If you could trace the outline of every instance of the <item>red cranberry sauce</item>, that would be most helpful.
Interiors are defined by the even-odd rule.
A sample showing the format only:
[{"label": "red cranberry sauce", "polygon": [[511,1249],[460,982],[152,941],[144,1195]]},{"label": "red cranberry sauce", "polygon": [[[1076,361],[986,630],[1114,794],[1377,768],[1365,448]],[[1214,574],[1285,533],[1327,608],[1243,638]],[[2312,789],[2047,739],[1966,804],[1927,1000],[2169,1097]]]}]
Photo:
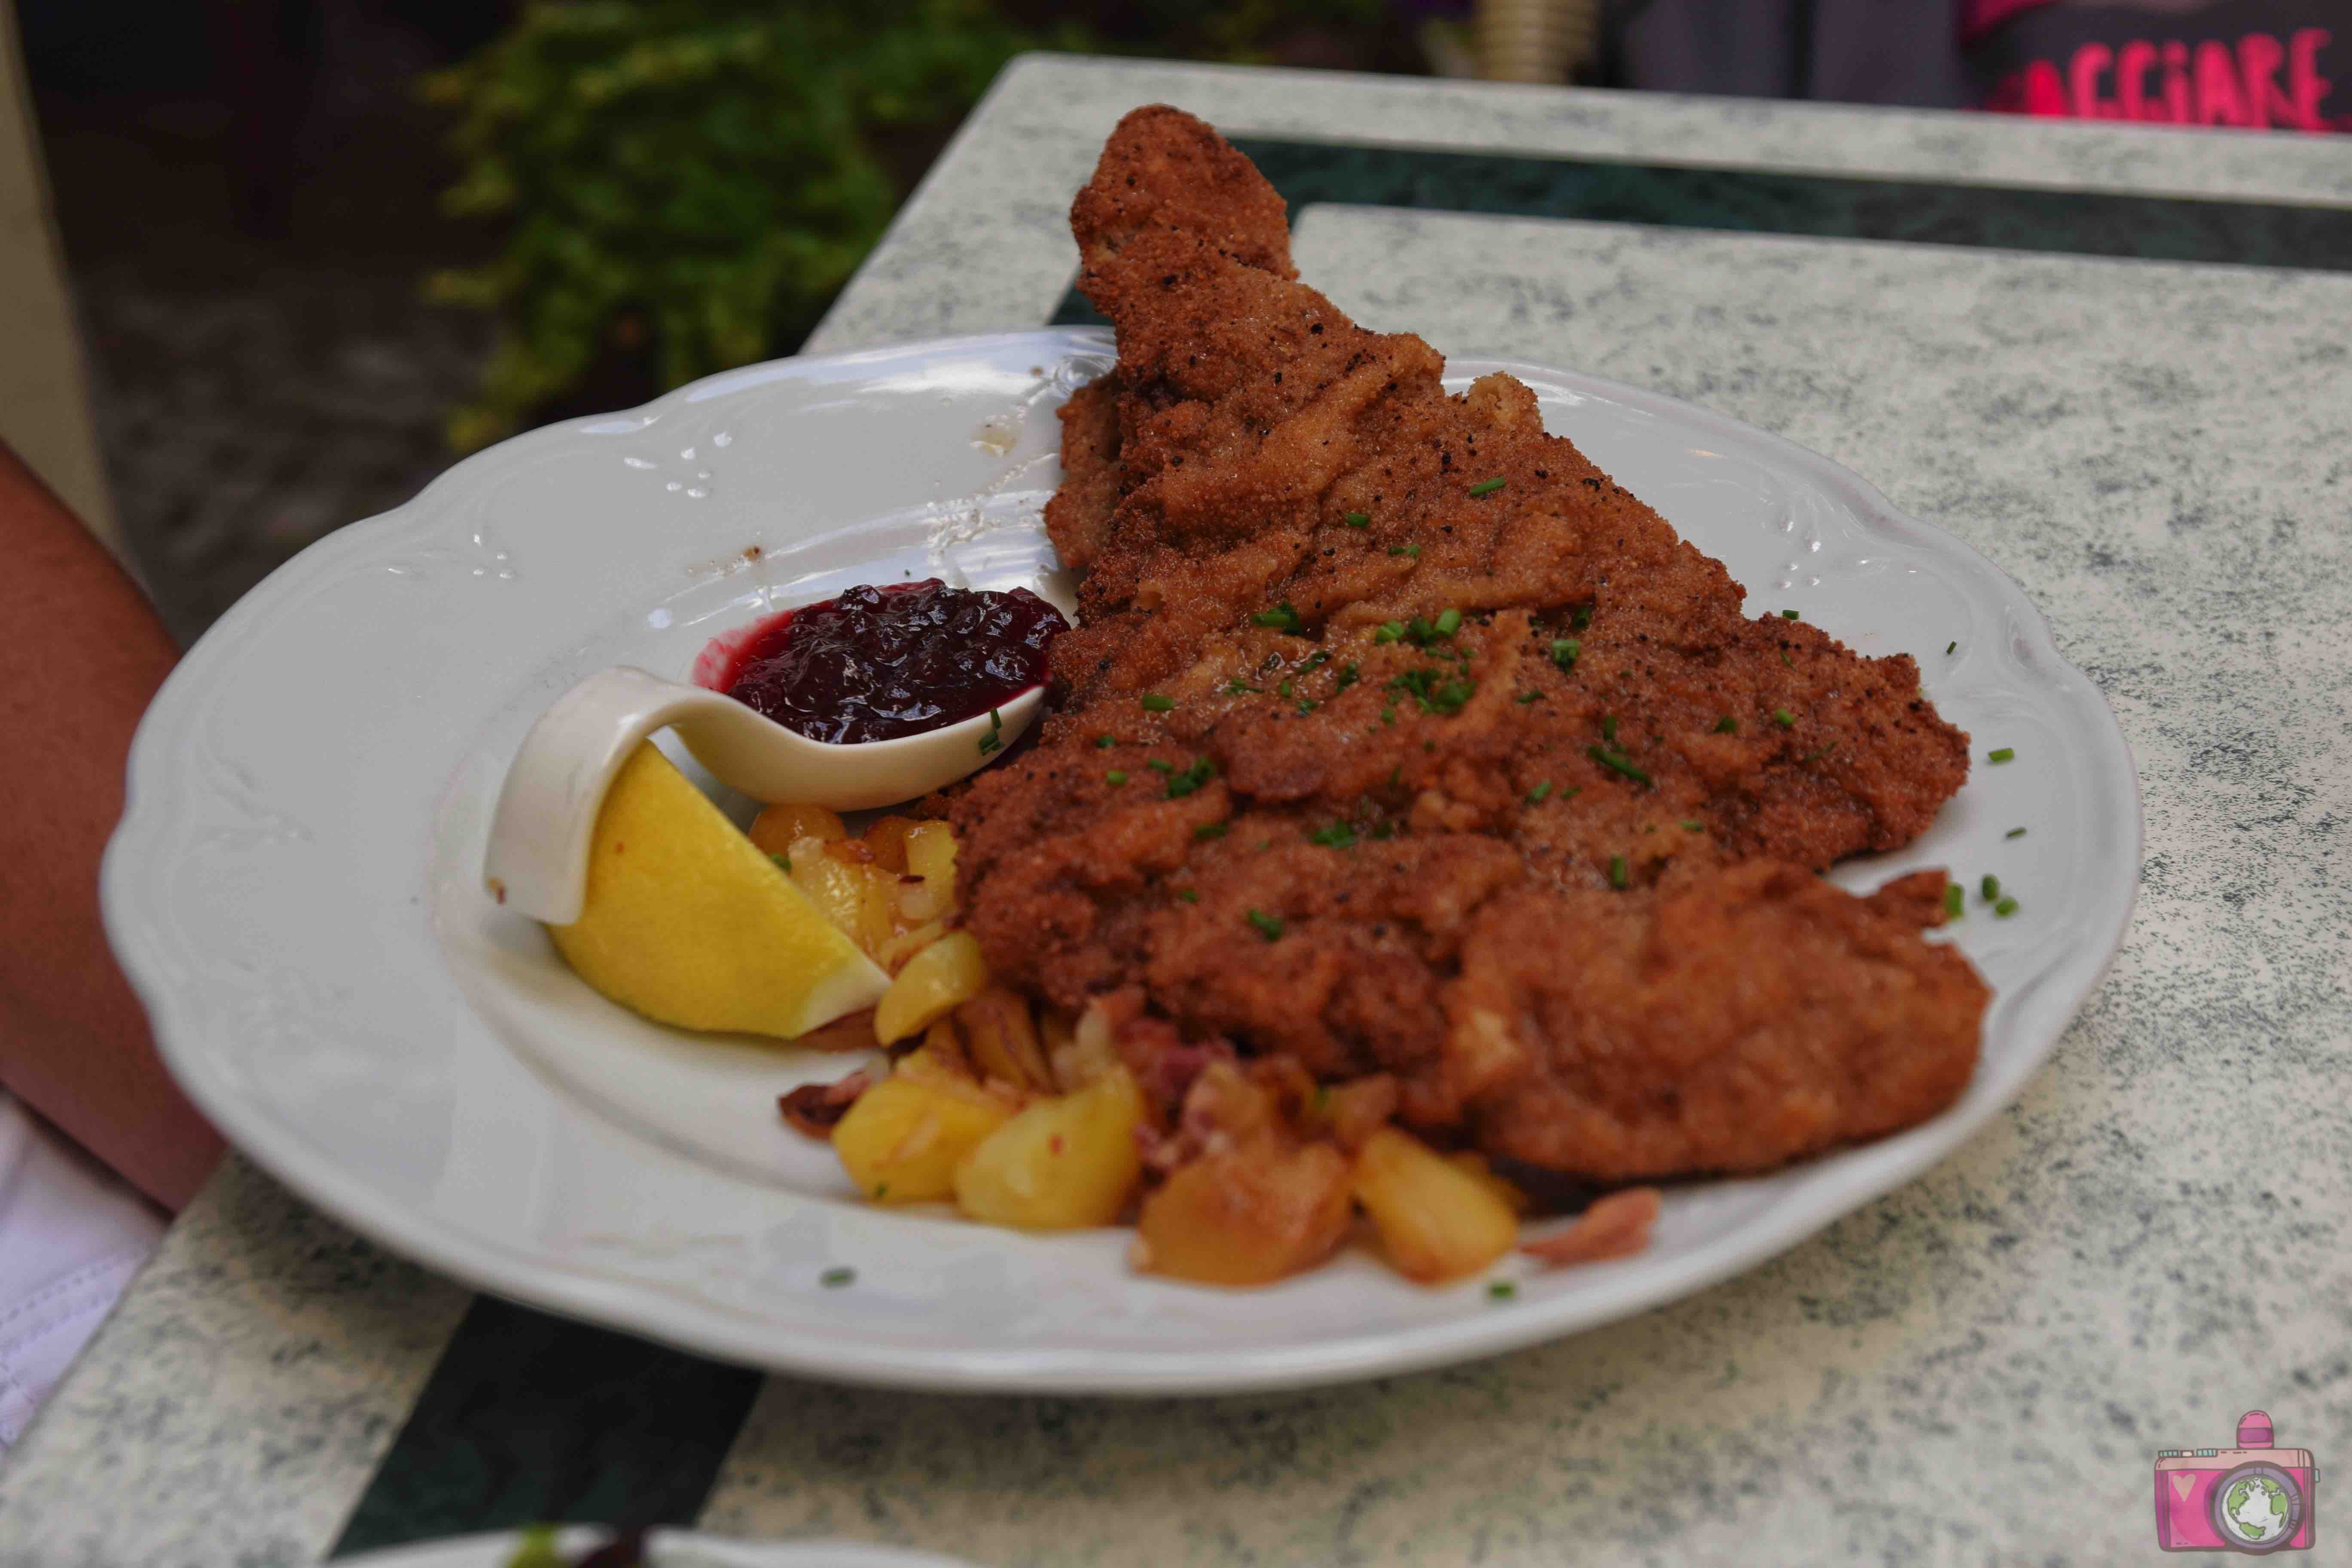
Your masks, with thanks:
[{"label": "red cranberry sauce", "polygon": [[959,589],[928,580],[911,584],[849,588],[835,598],[785,612],[750,630],[716,641],[697,666],[697,681],[727,694],[803,735],[828,742],[858,742],[909,736],[984,713],[1046,680],[1048,647],[1069,625],[1052,605],[1024,588],[1001,592]]}]

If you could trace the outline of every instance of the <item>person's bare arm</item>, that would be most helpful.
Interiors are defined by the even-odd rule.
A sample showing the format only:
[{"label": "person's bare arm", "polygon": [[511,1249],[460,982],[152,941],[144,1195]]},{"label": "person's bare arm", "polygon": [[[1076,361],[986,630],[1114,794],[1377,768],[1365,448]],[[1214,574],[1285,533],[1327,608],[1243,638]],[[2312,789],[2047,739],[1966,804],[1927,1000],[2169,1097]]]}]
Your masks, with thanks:
[{"label": "person's bare arm", "polygon": [[194,1195],[220,1156],[222,1142],[168,1078],[156,1055],[143,1012],[114,963],[100,924],[99,859],[121,808],[125,762],[135,724],[177,657],[168,635],[135,585],[4,444],[0,447],[0,749],[8,782],[0,791],[0,1082],[152,1197],[175,1210]]}]

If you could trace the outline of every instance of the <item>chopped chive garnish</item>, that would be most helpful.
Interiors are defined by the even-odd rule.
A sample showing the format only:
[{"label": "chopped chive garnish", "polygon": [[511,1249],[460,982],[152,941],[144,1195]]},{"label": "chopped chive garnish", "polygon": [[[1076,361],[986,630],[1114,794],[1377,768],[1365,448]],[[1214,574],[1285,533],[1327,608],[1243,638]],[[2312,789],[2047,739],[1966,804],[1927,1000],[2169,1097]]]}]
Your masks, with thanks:
[{"label": "chopped chive garnish", "polygon": [[1784,666],[1794,668],[1794,660],[1785,648],[1780,650],[1779,656]]},{"label": "chopped chive garnish", "polygon": [[1506,484],[1506,479],[1497,477],[1478,482],[1469,487],[1468,494],[1474,497],[1482,497],[1502,489]]},{"label": "chopped chive garnish", "polygon": [[1283,920],[1253,908],[1246,911],[1246,920],[1269,942],[1276,941],[1284,934],[1286,927]]},{"label": "chopped chive garnish", "polygon": [[1370,837],[1375,840],[1384,841],[1393,837],[1397,830],[1393,823],[1384,820],[1373,826]]},{"label": "chopped chive garnish", "polygon": [[2018,900],[2013,897],[2003,897],[1995,903],[1994,911],[1996,917],[2005,919],[2014,914],[2020,907]]},{"label": "chopped chive garnish", "polygon": [[1311,700],[1302,700],[1297,704],[1296,712],[1300,716],[1306,716],[1316,710],[1320,705]]},{"label": "chopped chive garnish", "polygon": [[[856,1277],[854,1269],[846,1267],[836,1267],[825,1269],[819,1277],[820,1283],[826,1288],[839,1288],[852,1283]],[[876,1194],[877,1198],[881,1196],[886,1188],[877,1188]]]},{"label": "chopped chive garnish", "polygon": [[1691,832],[1701,832],[1705,830],[1703,823],[1697,820],[1685,819],[1678,824],[1685,829]]},{"label": "chopped chive garnish", "polygon": [[1391,621],[1381,625],[1375,630],[1374,640],[1377,645],[1391,644],[1401,640],[1406,629],[1402,622]]},{"label": "chopped chive garnish", "polygon": [[1106,784],[1113,787],[1122,786],[1128,782],[1129,774],[1123,770],[1112,770],[1106,773],[1104,776]]},{"label": "chopped chive garnish", "polygon": [[1177,704],[1172,698],[1155,693],[1143,695],[1139,700],[1139,704],[1144,710],[1155,712],[1171,711]]},{"label": "chopped chive garnish", "polygon": [[1003,746],[1001,732],[1003,727],[1000,710],[992,707],[989,711],[991,721],[991,732],[981,740],[978,746],[979,754],[985,756]]},{"label": "chopped chive garnish", "polygon": [[1104,733],[1097,738],[1096,744],[1100,749],[1112,749],[1118,742],[1113,736]]},{"label": "chopped chive garnish", "polygon": [[1557,667],[1564,671],[1572,670],[1580,654],[1580,641],[1576,637],[1552,639],[1550,646],[1550,658]]},{"label": "chopped chive garnish", "polygon": [[1947,919],[1958,919],[1965,913],[1965,895],[1963,888],[1956,882],[1948,882],[1944,897],[1944,907]]},{"label": "chopped chive garnish", "polygon": [[1229,831],[1229,824],[1223,822],[1213,822],[1199,825],[1193,829],[1192,837],[1198,842],[1223,837]]},{"label": "chopped chive garnish", "polygon": [[1518,705],[1528,705],[1539,700],[1541,694],[1538,692],[1530,691],[1518,695],[1515,700]]},{"label": "chopped chive garnish", "polygon": [[1593,607],[1589,605],[1577,607],[1571,614],[1571,624],[1579,631],[1589,627],[1593,613]]},{"label": "chopped chive garnish", "polygon": [[978,742],[977,749],[979,755],[987,756],[1002,747],[1002,737],[994,732],[981,738]]},{"label": "chopped chive garnish", "polygon": [[2005,747],[1988,752],[1988,762],[1994,763],[2005,763],[2014,759],[2015,752],[2013,748]]},{"label": "chopped chive garnish", "polygon": [[1997,902],[2000,897],[2000,886],[1998,877],[1987,873],[1980,880],[1980,895],[1985,902]]},{"label": "chopped chive garnish", "polygon": [[1390,679],[1383,689],[1389,691],[1412,696],[1425,711],[1449,715],[1458,711],[1475,693],[1475,682],[1465,678],[1440,679],[1440,670],[1423,668],[1406,671]]},{"label": "chopped chive garnish", "polygon": [[1623,889],[1628,886],[1628,864],[1623,856],[1612,856],[1609,861],[1608,876],[1609,883],[1613,889]]},{"label": "chopped chive garnish", "polygon": [[1539,783],[1524,796],[1526,805],[1530,806],[1539,805],[1551,795],[1554,785],[1548,780]]},{"label": "chopped chive garnish", "polygon": [[1490,1280],[1486,1290],[1489,1299],[1498,1300],[1510,1300],[1516,1296],[1517,1288],[1516,1282],[1506,1279]]},{"label": "chopped chive garnish", "polygon": [[792,871],[792,863],[789,855],[771,852],[770,858],[782,870],[788,874]]},{"label": "chopped chive garnish", "polygon": [[1785,707],[1774,710],[1772,716],[1775,722],[1784,729],[1792,729],[1795,722],[1794,717]]},{"label": "chopped chive garnish", "polygon": [[1822,759],[1834,750],[1834,743],[1826,744],[1805,755],[1801,761],[1809,763]]},{"label": "chopped chive garnish", "polygon": [[1199,900],[1198,890],[1191,888],[1178,889],[1174,896],[1179,900],[1189,904],[1197,904]]},{"label": "chopped chive garnish", "polygon": [[1263,694],[1263,689],[1252,686],[1236,677],[1228,682],[1223,689],[1226,695]]},{"label": "chopped chive garnish", "polygon": [[1347,526],[1356,529],[1365,529],[1369,527],[1370,519],[1368,513],[1361,511],[1349,511],[1343,514],[1343,520]]},{"label": "chopped chive garnish", "polygon": [[1381,718],[1383,725],[1391,725],[1394,723],[1396,715],[1395,710],[1392,705],[1386,705],[1381,710]]},{"label": "chopped chive garnish", "polygon": [[1272,610],[1252,614],[1250,619],[1254,625],[1285,630],[1296,629],[1300,623],[1300,617],[1289,602],[1284,601]]},{"label": "chopped chive garnish", "polygon": [[1601,728],[1604,740],[1612,742],[1616,739],[1618,721],[1614,715],[1604,715],[1601,721]]},{"label": "chopped chive garnish", "polygon": [[1293,681],[1286,679],[1278,683],[1276,689],[1278,696],[1285,699],[1292,698],[1294,694]]},{"label": "chopped chive garnish", "polygon": [[2028,829],[2022,826],[2010,830],[2003,836],[2011,840],[2026,836]]},{"label": "chopped chive garnish", "polygon": [[1172,763],[1164,760],[1155,758],[1148,760],[1146,765],[1151,770],[1164,773],[1171,773],[1175,770]]},{"label": "chopped chive garnish", "polygon": [[1391,556],[1402,556],[1417,559],[1421,552],[1421,546],[1417,543],[1403,545],[1393,545],[1389,547],[1388,553]]},{"label": "chopped chive garnish", "polygon": [[1360,679],[1359,665],[1351,660],[1342,666],[1336,679],[1334,689],[1335,695],[1347,689]]},{"label": "chopped chive garnish", "polygon": [[1948,644],[1947,654],[1948,656],[1957,650],[1957,641],[1955,640]]},{"label": "chopped chive garnish", "polygon": [[1167,782],[1165,795],[1168,799],[1181,798],[1198,791],[1215,776],[1215,766],[1209,758],[1199,758],[1183,771],[1174,773]]},{"label": "chopped chive garnish", "polygon": [[1407,625],[1406,638],[1419,647],[1425,647],[1437,637],[1436,628],[1427,618],[1416,616]]},{"label": "chopped chive garnish", "polygon": [[1356,839],[1356,836],[1350,825],[1344,821],[1336,821],[1309,834],[1309,842],[1321,847],[1343,848],[1352,846]]},{"label": "chopped chive garnish", "polygon": [[1328,650],[1318,648],[1306,659],[1303,668],[1310,670],[1328,661],[1330,656]]},{"label": "chopped chive garnish", "polygon": [[1437,636],[1443,637],[1451,637],[1461,626],[1462,616],[1458,609],[1449,607],[1438,616],[1434,623],[1434,630]]},{"label": "chopped chive garnish", "polygon": [[1736,719],[1729,715],[1721,716],[1713,727],[1714,732],[1720,733],[1733,733],[1737,731],[1738,726]]},{"label": "chopped chive garnish", "polygon": [[1587,754],[1592,760],[1641,784],[1649,784],[1652,781],[1646,773],[1624,755],[1599,745],[1587,747]]},{"label": "chopped chive garnish", "polygon": [[1795,609],[1783,609],[1780,614],[1785,620],[1795,621],[1801,619],[1801,612]]}]

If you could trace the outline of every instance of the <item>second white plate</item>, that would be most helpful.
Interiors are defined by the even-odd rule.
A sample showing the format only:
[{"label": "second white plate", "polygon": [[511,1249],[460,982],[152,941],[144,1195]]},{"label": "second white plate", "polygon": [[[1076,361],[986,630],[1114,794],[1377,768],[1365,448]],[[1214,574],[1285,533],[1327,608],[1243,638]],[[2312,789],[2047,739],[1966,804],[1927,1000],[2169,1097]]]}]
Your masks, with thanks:
[{"label": "second white plate", "polygon": [[1864,653],[1912,652],[1940,710],[1973,734],[1977,773],[1919,844],[1837,874],[1857,888],[1919,865],[1999,875],[2023,907],[2007,921],[1972,911],[1955,936],[1996,988],[1978,1076],[1950,1111],[1902,1135],[1759,1178],[1678,1187],[1643,1257],[1526,1278],[1506,1303],[1475,1282],[1428,1291],[1358,1256],[1268,1290],[1226,1294],[1130,1274],[1121,1231],[1033,1237],[854,1203],[828,1152],[782,1127],[775,1094],[847,1064],[753,1040],[690,1038],[642,1023],[586,990],[532,923],[499,909],[479,889],[482,840],[503,769],[533,717],[583,674],[619,662],[681,675],[714,633],[854,583],[938,574],[987,586],[1052,584],[1037,513],[1057,480],[1055,406],[1110,359],[1103,333],[1055,330],[776,363],[697,383],[635,412],[536,431],[466,461],[406,506],[318,543],[242,601],[184,660],[142,724],[103,886],[110,931],[178,1079],[231,1140],[290,1186],[381,1243],[496,1293],[733,1360],[835,1379],[957,1389],[1204,1393],[1384,1374],[1505,1351],[1675,1299],[1764,1259],[1927,1168],[2014,1098],[2096,980],[2128,921],[2140,827],[2131,761],[2097,690],[2058,656],[2043,620],[2005,575],[1947,533],[1901,516],[1852,473],[1765,433],[1672,399],[1573,373],[1493,361],[1456,361],[1449,384],[1507,368],[1537,390],[1548,421],[1748,585],[1751,612],[1791,607]]}]

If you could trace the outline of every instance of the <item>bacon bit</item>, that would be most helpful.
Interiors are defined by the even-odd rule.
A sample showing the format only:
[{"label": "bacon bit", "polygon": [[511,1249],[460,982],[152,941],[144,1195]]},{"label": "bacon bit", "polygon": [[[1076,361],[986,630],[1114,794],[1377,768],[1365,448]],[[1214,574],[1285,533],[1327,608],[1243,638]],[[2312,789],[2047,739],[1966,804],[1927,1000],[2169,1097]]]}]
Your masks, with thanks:
[{"label": "bacon bit", "polygon": [[1163,1175],[1245,1138],[1276,1130],[1279,1114],[1273,1097],[1253,1080],[1221,1040],[1206,1046],[1185,1046],[1179,1048],[1208,1058],[1192,1070],[1181,1101],[1174,1107],[1173,1126],[1164,1132],[1149,1121],[1138,1130],[1138,1147],[1147,1169]]},{"label": "bacon bit", "polygon": [[1625,1189],[1597,1200],[1564,1231],[1522,1246],[1521,1252],[1554,1267],[1631,1257],[1645,1249],[1661,1207],[1661,1193],[1652,1186]]},{"label": "bacon bit", "polygon": [[835,1124],[838,1123],[859,1097],[877,1081],[874,1072],[861,1068],[830,1084],[805,1084],[779,1097],[779,1110],[784,1121],[801,1133],[818,1140],[829,1140]]},{"label": "bacon bit", "polygon": [[1174,1026],[1160,1018],[1133,1017],[1118,1026],[1114,1040],[1116,1050],[1152,1105],[1164,1120],[1182,1105],[1199,1074],[1212,1063],[1234,1059],[1231,1046],[1220,1038],[1193,1044],[1182,1041]]}]

